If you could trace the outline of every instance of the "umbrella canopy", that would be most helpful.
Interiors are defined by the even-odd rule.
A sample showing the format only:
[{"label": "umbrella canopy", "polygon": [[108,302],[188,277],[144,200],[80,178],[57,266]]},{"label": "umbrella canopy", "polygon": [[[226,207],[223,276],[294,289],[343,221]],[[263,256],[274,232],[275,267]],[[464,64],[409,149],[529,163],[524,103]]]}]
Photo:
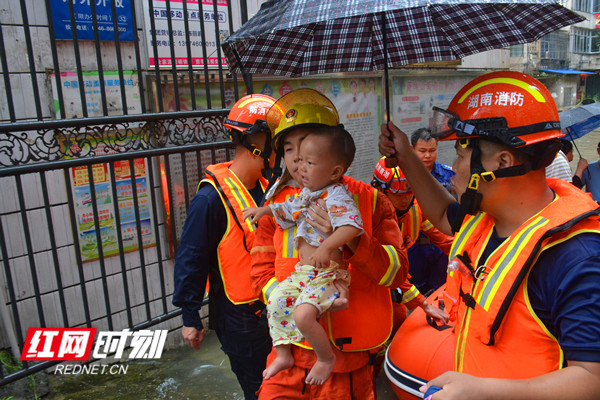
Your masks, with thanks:
[{"label": "umbrella canopy", "polygon": [[560,122],[564,133],[572,140],[579,138],[592,131],[600,127],[600,103],[591,103],[560,112],[559,111]]},{"label": "umbrella canopy", "polygon": [[260,73],[290,77],[333,72],[385,70],[389,67],[419,63],[459,59],[480,52],[533,41],[559,28],[584,20],[581,16],[563,7],[554,0],[495,1],[405,0],[270,0],[263,3],[259,12],[223,43],[223,48],[230,70],[244,74]]}]

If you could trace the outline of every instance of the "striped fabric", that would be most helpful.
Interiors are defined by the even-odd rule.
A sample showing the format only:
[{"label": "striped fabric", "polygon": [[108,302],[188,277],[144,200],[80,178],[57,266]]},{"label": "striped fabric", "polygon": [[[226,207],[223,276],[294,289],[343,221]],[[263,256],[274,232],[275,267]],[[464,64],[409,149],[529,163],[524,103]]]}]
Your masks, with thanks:
[{"label": "striped fabric", "polygon": [[259,12],[223,43],[223,48],[230,70],[241,73],[238,55],[245,72],[289,76],[299,76],[324,73],[379,70],[384,69],[382,15],[385,11],[388,57],[388,67],[427,62],[454,60],[483,51],[534,41],[552,31],[585,19],[552,0],[495,1],[407,0],[271,0],[264,3]]},{"label": "striped fabric", "polygon": [[560,179],[564,180],[570,183],[572,180],[573,174],[571,170],[569,162],[565,154],[560,150],[551,164],[545,168],[545,174],[547,178],[551,178]]}]

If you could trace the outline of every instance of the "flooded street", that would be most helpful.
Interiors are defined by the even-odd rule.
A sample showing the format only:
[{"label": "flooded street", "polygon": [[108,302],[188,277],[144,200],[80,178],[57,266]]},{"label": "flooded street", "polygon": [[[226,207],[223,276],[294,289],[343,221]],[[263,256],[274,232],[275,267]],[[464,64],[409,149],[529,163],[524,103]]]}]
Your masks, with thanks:
[{"label": "flooded street", "polygon": [[[209,332],[201,349],[197,351],[192,350],[186,346],[164,351],[161,359],[141,362],[137,361],[128,363],[127,373],[122,375],[95,375],[65,376],[47,375],[50,393],[42,398],[52,400],[164,400],[243,400],[243,393],[230,369],[228,359],[220,349],[220,345],[214,332]],[[395,397],[383,372],[377,377],[377,392],[379,400],[391,400]]]}]

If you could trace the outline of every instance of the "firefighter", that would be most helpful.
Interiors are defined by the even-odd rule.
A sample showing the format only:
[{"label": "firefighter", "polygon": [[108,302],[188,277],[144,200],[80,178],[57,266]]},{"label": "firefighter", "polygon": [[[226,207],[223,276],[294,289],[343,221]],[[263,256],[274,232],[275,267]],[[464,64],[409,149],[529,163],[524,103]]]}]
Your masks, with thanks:
[{"label": "firefighter", "polygon": [[550,93],[540,82],[525,74],[511,71],[502,71],[483,75],[466,84],[455,96],[446,110],[435,108],[431,134],[443,140],[456,140],[453,184],[460,199],[458,203],[428,172],[411,149],[406,136],[394,124],[383,125],[379,143],[380,152],[386,156],[395,153],[399,166],[413,188],[420,206],[433,224],[447,234],[457,233],[451,251],[445,300],[451,318],[456,320],[456,349],[453,372],[448,372],[430,381],[421,391],[434,387],[442,388],[431,396],[433,400],[464,399],[600,399],[600,236],[599,207],[585,194],[570,184],[558,180],[546,181],[544,169],[553,159],[560,146],[558,139],[562,136],[557,108]]},{"label": "firefighter", "polygon": [[[331,377],[322,385],[308,385],[305,378],[316,360],[315,352],[305,344],[293,345],[294,366],[262,382],[259,399],[283,398],[304,399],[374,399],[373,368],[377,351],[388,339],[392,330],[392,307],[390,288],[397,288],[407,277],[407,254],[401,243],[399,228],[395,221],[393,207],[384,195],[367,184],[344,176],[341,183],[345,184],[356,199],[362,216],[365,232],[344,248],[344,259],[350,263],[349,269],[352,282],[339,307],[347,309],[323,314],[321,320],[336,354],[336,361]],[[267,120],[273,134],[274,150],[283,155],[286,170],[269,201],[280,202],[300,192],[298,174],[298,148],[303,137],[313,128],[321,125],[334,126],[339,124],[337,110],[326,97],[311,89],[301,89],[289,93],[278,100],[268,113]],[[277,230],[271,217],[260,219],[252,253],[251,279],[254,289],[266,302],[272,289],[290,274],[299,258],[292,245],[295,228]],[[311,215],[322,231],[327,232],[327,220],[313,211]]]},{"label": "firefighter", "polygon": [[198,350],[204,339],[205,330],[198,313],[203,301],[207,280],[209,281],[209,328],[214,329],[247,400],[254,399],[262,381],[262,374],[271,345],[264,307],[250,286],[250,251],[253,244],[256,228],[242,219],[242,209],[261,204],[267,184],[263,176],[265,170],[270,168],[270,132],[265,120],[266,113],[276,100],[268,96],[252,94],[243,97],[234,104],[224,124],[229,129],[231,141],[236,144],[233,161],[207,166],[206,177],[199,182],[198,190],[189,207],[175,261],[173,304],[182,308],[183,323],[182,334],[186,344]]}]

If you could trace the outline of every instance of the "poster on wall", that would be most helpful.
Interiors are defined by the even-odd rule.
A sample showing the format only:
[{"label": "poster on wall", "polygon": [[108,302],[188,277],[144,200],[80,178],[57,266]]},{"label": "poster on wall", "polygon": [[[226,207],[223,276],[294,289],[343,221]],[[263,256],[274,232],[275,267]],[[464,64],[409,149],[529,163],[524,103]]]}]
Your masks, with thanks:
[{"label": "poster on wall", "polygon": [[[76,72],[61,72],[60,79],[66,119],[83,117],[83,113],[78,76]],[[96,117],[103,116],[100,80],[98,72],[92,71],[90,72],[82,72],[85,92],[85,99],[88,117]],[[105,92],[108,115],[124,115],[121,93],[121,81],[118,71],[103,71]],[[123,72],[123,85],[125,89],[125,95],[127,106],[127,114],[135,114],[142,113],[137,71],[127,71]],[[60,119],[60,106],[57,88],[58,81],[54,72],[51,76],[56,117]]]},{"label": "poster on wall", "polygon": [[[58,39],[73,40],[73,36],[71,26],[71,14],[69,5],[67,0],[50,0],[50,4],[55,38]],[[76,26],[77,40],[95,40],[93,17],[90,1],[72,0],[73,6],[73,14]],[[95,0],[95,11],[99,40],[106,41],[115,41],[112,7],[112,0]],[[133,25],[131,13],[131,0],[117,0],[114,4],[120,41],[134,41]]]},{"label": "poster on wall", "polygon": [[[138,236],[141,236],[143,247],[155,245],[155,240],[151,210],[151,201],[148,183],[146,159],[134,159],[135,186],[133,182],[128,161],[117,161],[114,165],[114,179],[110,177],[108,164],[104,163],[92,165],[97,210],[98,216],[99,234],[102,244],[102,250],[104,257],[119,254],[119,247],[117,230],[120,225],[122,247],[124,252],[138,250]],[[98,240],[93,207],[92,189],[90,184],[87,166],[73,167],[70,175],[77,229],[82,261],[89,261],[99,258]],[[134,196],[134,189],[137,193],[137,204],[141,233],[137,229]],[[117,198],[113,197],[112,185],[116,186]],[[118,208],[119,226],[117,222],[117,207]]]},{"label": "poster on wall", "polygon": [[438,76],[430,77],[422,76],[418,77],[404,76],[392,77],[392,91],[393,95],[391,103],[393,107],[392,114],[394,123],[403,131],[409,135],[417,129],[424,127],[429,127],[433,113],[431,108],[435,106],[441,108],[446,109],[454,96],[460,89],[474,77],[469,75],[464,76]]},{"label": "poster on wall", "polygon": [[[177,68],[188,68],[187,42],[184,15],[183,0],[169,0],[170,10],[167,9],[167,0],[152,0],[152,11],[148,1],[142,2],[145,17],[146,37],[150,59],[150,67],[155,68],[157,61],[154,55],[154,44],[156,44],[159,68],[172,68],[171,49],[175,55],[174,60]],[[216,12],[213,0],[187,0],[187,15],[189,31],[189,47],[191,51],[192,67],[204,67],[202,24],[204,24],[204,44],[206,48],[207,65],[217,67],[219,62],[217,50],[216,29],[215,27],[218,23],[218,34],[220,43],[230,36],[228,5],[227,0],[216,0]],[[233,18],[234,31],[242,25],[237,19]],[[150,16],[153,15],[156,42],[154,40]],[[169,32],[168,17],[170,13],[172,31]],[[222,65],[226,65],[225,57],[221,56]]]}]

